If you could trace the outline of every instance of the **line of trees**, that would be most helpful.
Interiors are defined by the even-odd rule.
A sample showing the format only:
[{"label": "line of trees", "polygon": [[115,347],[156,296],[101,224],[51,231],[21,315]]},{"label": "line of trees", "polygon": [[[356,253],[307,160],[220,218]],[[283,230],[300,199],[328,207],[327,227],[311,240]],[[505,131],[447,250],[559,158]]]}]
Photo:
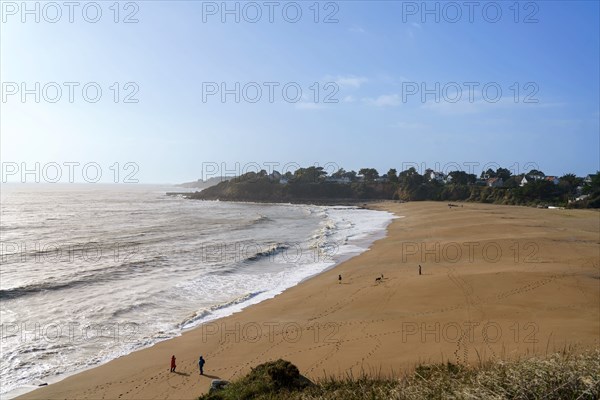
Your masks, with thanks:
[{"label": "line of trees", "polygon": [[[398,173],[393,167],[381,176],[375,168],[362,168],[357,172],[340,169],[330,175],[321,167],[312,166],[281,174],[274,172],[270,174],[265,171],[250,172],[230,181],[221,183],[198,193],[196,197],[208,199],[274,201],[292,201],[300,199],[353,199],[357,200],[380,199],[389,199],[409,201],[429,200],[450,201],[471,201],[491,203],[522,205],[550,205],[600,208],[600,171],[583,179],[569,172],[556,180],[547,178],[542,171],[532,170],[525,174],[514,175],[507,168],[490,169],[483,171],[479,177],[464,171],[451,171],[446,175],[427,170],[422,175],[413,167]],[[495,182],[492,186],[490,180]]]}]

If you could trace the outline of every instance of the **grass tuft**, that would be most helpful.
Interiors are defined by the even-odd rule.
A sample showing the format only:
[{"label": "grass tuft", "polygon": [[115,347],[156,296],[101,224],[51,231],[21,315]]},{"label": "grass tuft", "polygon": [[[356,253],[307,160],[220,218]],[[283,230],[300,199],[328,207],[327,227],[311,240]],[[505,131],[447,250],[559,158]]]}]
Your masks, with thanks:
[{"label": "grass tuft", "polygon": [[344,378],[327,377],[314,384],[300,375],[297,368],[287,361],[281,360],[259,365],[245,377],[227,386],[224,390],[200,397],[200,400],[241,400],[248,399],[271,400],[279,399],[294,400],[363,400],[394,399],[401,400],[444,399],[468,400],[475,399],[506,400],[545,400],[560,399],[585,400],[600,399],[600,349],[577,353],[571,348],[561,352],[548,355],[542,358],[538,357],[509,361],[496,361],[480,362],[478,366],[472,368],[450,363],[417,366],[413,372],[399,379],[384,378],[380,375],[355,377],[348,375]]}]

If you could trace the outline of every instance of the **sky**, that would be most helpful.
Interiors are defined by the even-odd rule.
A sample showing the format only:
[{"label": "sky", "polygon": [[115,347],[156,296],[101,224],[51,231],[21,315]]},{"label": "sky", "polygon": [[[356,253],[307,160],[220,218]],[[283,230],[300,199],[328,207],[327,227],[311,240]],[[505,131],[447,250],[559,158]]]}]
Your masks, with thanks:
[{"label": "sky", "polygon": [[321,165],[329,172],[374,167],[384,174],[389,168],[448,171],[459,170],[479,174],[482,169],[504,167],[518,174],[537,168],[549,175],[572,173],[582,176],[600,169],[600,77],[599,3],[595,1],[464,2],[336,1],[209,2],[191,1],[73,2],[71,7],[62,2],[2,1],[0,32],[0,157],[2,161],[2,182],[62,182],[175,183],[258,170],[294,171],[299,166]]}]

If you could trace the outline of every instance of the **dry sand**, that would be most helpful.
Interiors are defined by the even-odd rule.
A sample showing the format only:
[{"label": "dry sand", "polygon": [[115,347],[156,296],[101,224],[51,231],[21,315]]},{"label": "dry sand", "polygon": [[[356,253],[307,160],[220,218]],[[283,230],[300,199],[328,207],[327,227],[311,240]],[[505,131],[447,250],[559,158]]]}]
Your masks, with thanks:
[{"label": "dry sand", "polygon": [[[295,363],[302,373],[313,379],[329,374],[358,376],[364,373],[399,374],[422,362],[447,361],[475,364],[481,359],[516,357],[533,352],[542,354],[568,346],[598,347],[600,338],[600,216],[597,211],[555,210],[465,203],[463,207],[451,208],[441,202],[400,203],[376,203],[373,208],[391,211],[404,218],[397,219],[389,226],[387,237],[376,242],[370,250],[271,299],[231,316],[187,332],[180,337],[163,342],[26,394],[23,399],[193,399],[207,390],[212,379],[233,379],[246,373],[251,367],[268,360],[283,358]],[[206,358],[205,376],[199,376],[197,360],[200,353]],[[177,357],[177,373],[168,372],[171,354]],[[423,275],[418,275],[418,264],[423,266]],[[343,282],[338,284],[338,274],[342,274]],[[383,273],[383,280],[375,281]]]}]

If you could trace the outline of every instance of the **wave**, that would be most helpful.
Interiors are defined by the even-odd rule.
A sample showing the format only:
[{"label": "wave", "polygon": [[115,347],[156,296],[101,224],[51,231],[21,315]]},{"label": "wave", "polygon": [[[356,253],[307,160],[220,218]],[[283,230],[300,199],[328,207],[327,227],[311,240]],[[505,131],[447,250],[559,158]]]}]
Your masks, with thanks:
[{"label": "wave", "polygon": [[135,303],[125,307],[120,308],[112,312],[111,315],[116,318],[135,311],[140,311],[141,309],[150,308],[156,307],[156,303],[150,302],[144,302],[140,303]]},{"label": "wave", "polygon": [[289,245],[281,243],[273,244],[267,246],[267,250],[257,252],[253,255],[246,258],[245,261],[250,261],[254,262],[267,257],[274,256],[289,248]]},{"label": "wave", "polygon": [[59,281],[46,281],[39,283],[34,283],[7,289],[0,289],[0,300],[9,300],[40,293],[70,289],[92,284],[96,284],[131,278],[132,274],[137,273],[142,273],[151,268],[153,269],[166,258],[162,256],[155,256],[150,259],[141,261],[136,261],[123,263],[115,267],[107,267],[81,271]]},{"label": "wave", "polygon": [[[254,263],[270,257],[274,257],[290,248],[290,244],[282,243],[271,244],[262,246],[252,243],[249,247],[244,246],[235,250],[237,251],[236,255],[232,255],[232,260],[235,259],[234,263],[222,268],[215,272],[218,275],[229,275],[238,272],[246,263]],[[251,250],[257,250],[256,252],[250,255],[246,256]],[[236,258],[241,256],[241,259]]]},{"label": "wave", "polygon": [[183,329],[189,328],[198,323],[213,313],[218,310],[224,309],[247,301],[263,293],[265,291],[259,291],[255,292],[252,292],[239,297],[227,302],[215,305],[205,309],[195,312],[191,315],[187,317],[178,324],[178,328]]},{"label": "wave", "polygon": [[253,220],[253,224],[259,224],[273,221],[273,219],[261,214],[259,214],[259,217]]},{"label": "wave", "polygon": [[0,300],[8,300],[17,298],[33,294],[49,291],[66,289],[73,286],[74,281],[67,283],[43,283],[26,285],[14,288],[8,289],[4,289],[0,290]]},{"label": "wave", "polygon": [[[325,213],[324,217],[327,218],[321,223],[321,227],[311,237],[309,248],[314,249],[322,248],[322,247],[330,245],[328,242],[328,238],[339,232],[339,228],[333,219],[330,218],[329,214]],[[344,238],[343,242],[346,240]]]}]

